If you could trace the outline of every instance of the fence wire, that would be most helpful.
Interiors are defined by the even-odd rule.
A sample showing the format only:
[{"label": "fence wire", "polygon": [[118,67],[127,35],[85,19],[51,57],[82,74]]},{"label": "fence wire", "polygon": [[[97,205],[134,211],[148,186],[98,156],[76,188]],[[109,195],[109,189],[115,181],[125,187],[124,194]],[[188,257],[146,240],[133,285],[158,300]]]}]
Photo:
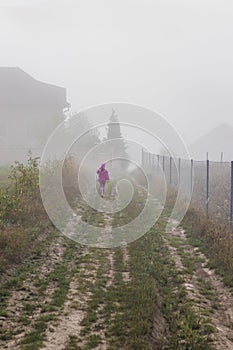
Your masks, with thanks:
[{"label": "fence wire", "polygon": [[189,160],[154,154],[142,150],[142,164],[148,174],[154,175],[156,177],[165,177],[167,184],[177,190],[180,185],[186,192],[187,194],[189,190],[192,195],[191,203],[196,207],[204,211],[209,218],[220,221],[224,224],[230,224],[232,228],[233,194],[233,162],[215,162],[207,160],[203,161]]}]

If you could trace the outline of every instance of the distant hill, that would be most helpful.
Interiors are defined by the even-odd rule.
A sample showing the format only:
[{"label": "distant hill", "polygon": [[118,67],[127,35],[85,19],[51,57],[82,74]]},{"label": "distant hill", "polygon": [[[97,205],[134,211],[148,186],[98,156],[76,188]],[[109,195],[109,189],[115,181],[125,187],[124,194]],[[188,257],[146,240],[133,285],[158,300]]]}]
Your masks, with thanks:
[{"label": "distant hill", "polygon": [[188,147],[191,157],[196,160],[206,160],[206,152],[208,152],[209,160],[216,161],[220,161],[221,156],[221,152],[223,152],[223,160],[228,161],[233,160],[233,127],[229,125],[225,124],[221,124],[208,133],[204,135],[199,138],[192,144]]}]

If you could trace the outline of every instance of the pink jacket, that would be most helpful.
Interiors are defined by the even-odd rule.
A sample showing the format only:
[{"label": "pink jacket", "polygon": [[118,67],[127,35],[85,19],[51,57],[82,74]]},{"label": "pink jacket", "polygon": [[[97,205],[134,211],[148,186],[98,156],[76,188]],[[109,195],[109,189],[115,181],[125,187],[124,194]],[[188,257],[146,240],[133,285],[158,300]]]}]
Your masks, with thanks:
[{"label": "pink jacket", "polygon": [[109,180],[109,175],[107,170],[103,168],[101,168],[97,170],[97,174],[99,175],[98,178],[99,183],[107,183],[105,182]]}]

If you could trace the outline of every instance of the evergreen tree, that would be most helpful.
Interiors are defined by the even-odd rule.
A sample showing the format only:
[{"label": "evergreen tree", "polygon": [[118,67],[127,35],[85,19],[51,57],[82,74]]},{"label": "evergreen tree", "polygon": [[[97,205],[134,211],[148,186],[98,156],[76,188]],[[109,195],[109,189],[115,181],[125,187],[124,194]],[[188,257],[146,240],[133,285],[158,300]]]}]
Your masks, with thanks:
[{"label": "evergreen tree", "polygon": [[[128,158],[128,155],[126,150],[127,148],[125,141],[121,133],[121,130],[119,121],[114,109],[112,109],[112,113],[110,117],[109,123],[107,129],[107,139],[105,139],[109,141],[111,140],[118,139],[114,141],[111,144],[107,146],[108,150],[109,157],[112,159],[117,158]],[[126,169],[128,166],[127,161],[121,160],[123,161],[119,162],[120,166],[122,169]]]}]

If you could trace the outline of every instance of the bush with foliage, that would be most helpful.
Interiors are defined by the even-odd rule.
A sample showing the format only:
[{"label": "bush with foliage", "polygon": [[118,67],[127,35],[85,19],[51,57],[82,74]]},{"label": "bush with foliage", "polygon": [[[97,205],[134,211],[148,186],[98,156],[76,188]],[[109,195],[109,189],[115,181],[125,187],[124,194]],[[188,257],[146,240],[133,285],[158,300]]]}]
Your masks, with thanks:
[{"label": "bush with foliage", "polygon": [[18,162],[11,166],[8,177],[8,186],[6,187],[0,188],[0,272],[6,271],[9,265],[20,262],[23,258],[28,255],[38,236],[50,225],[49,220],[43,206],[40,195],[39,184],[39,173],[38,160],[33,158],[30,155],[26,164],[22,164]]},{"label": "bush with foliage", "polygon": [[17,162],[11,167],[9,175],[10,185],[4,189],[0,189],[0,223],[6,223],[28,225],[36,225],[41,224],[41,220],[45,220],[47,217],[41,200],[39,186],[39,173],[38,160],[30,155],[27,164],[25,165],[21,163]]}]

